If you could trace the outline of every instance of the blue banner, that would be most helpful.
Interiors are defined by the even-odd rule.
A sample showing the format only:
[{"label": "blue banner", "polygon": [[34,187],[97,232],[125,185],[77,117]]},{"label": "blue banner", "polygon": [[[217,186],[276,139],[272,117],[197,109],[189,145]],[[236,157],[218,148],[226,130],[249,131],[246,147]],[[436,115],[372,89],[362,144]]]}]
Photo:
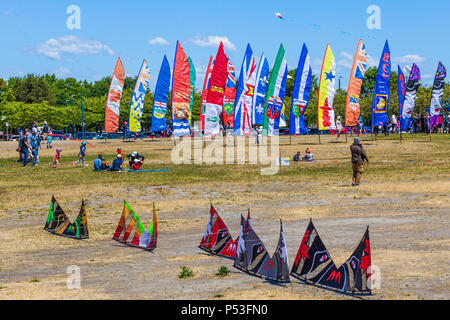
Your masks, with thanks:
[{"label": "blue banner", "polygon": [[252,119],[253,125],[262,125],[264,118],[264,111],[265,95],[267,88],[269,76],[269,65],[267,60],[264,54],[260,57],[260,60],[257,73],[255,89],[253,98],[252,107]]},{"label": "blue banner", "polygon": [[389,85],[391,70],[390,49],[389,51],[388,41],[386,40],[384,48],[381,56],[380,63],[378,69],[376,78],[374,91],[372,105],[372,126],[379,126],[377,125],[388,126],[388,115],[390,94]]},{"label": "blue banner", "polygon": [[169,91],[171,74],[170,71],[170,67],[166,56],[164,55],[161,67],[156,86],[155,91],[152,110],[152,132],[158,132],[165,131],[167,128],[166,113],[167,115],[167,103]]},{"label": "blue banner", "polygon": [[398,121],[400,121],[400,127],[402,131],[403,131],[405,127],[409,127],[410,121],[410,117],[408,122],[404,123],[402,119],[403,106],[405,97],[406,89],[406,81],[402,70],[400,66],[398,64],[398,94],[399,110],[399,114]]},{"label": "blue banner", "polygon": [[295,79],[291,104],[290,121],[290,134],[293,135],[306,133],[304,114],[308,104],[311,85],[312,73],[309,54],[306,46],[304,43],[303,46],[300,57],[295,78]]}]

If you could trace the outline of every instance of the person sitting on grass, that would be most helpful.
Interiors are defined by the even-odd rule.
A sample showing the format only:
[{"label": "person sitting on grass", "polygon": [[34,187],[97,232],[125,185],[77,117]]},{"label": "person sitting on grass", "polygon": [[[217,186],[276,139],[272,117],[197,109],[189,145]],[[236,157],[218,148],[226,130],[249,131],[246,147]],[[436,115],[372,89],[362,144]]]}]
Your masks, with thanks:
[{"label": "person sitting on grass", "polygon": [[124,154],[121,149],[122,148],[118,148],[116,151],[119,156],[120,154],[123,161],[124,158]]},{"label": "person sitting on grass", "polygon": [[314,155],[311,153],[309,148],[308,147],[305,151],[305,156],[302,157],[302,161],[315,161],[314,159]]},{"label": "person sitting on grass", "polygon": [[121,154],[118,154],[116,158],[113,162],[111,167],[110,171],[122,171],[123,169],[123,160]]},{"label": "person sitting on grass", "polygon": [[134,164],[136,159],[141,160],[141,166],[144,160],[144,156],[143,155],[139,155],[138,152],[134,151],[132,154],[127,155],[127,157],[129,160],[129,168],[131,169],[133,165]]},{"label": "person sitting on grass", "polygon": [[97,171],[101,171],[102,169],[102,160],[103,158],[101,154],[99,154],[97,158],[94,161],[94,170]]},{"label": "person sitting on grass", "polygon": [[109,170],[109,166],[107,162],[106,162],[104,158],[100,153],[95,161],[94,159],[94,170],[97,171],[105,171]]},{"label": "person sitting on grass", "polygon": [[293,159],[293,161],[300,162],[301,160],[300,155],[301,157],[301,154],[299,150],[294,156]]},{"label": "person sitting on grass", "polygon": [[142,163],[142,161],[136,158],[134,161],[134,162],[131,168],[133,170],[140,170]]},{"label": "person sitting on grass", "polygon": [[56,152],[53,159],[53,163],[52,161],[49,165],[49,167],[53,167],[57,168],[59,167],[60,157],[60,153],[62,150],[60,149],[56,149]]}]

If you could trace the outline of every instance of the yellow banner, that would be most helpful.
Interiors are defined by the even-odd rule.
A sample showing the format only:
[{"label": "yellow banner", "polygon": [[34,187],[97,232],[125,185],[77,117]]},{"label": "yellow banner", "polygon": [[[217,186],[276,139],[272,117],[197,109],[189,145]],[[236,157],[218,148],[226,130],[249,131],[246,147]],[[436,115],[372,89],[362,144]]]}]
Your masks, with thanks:
[{"label": "yellow banner", "polygon": [[334,56],[328,43],[327,45],[323,61],[322,69],[320,77],[319,89],[318,96],[318,130],[324,130],[335,129],[334,110],[333,106],[333,102],[335,91],[336,65]]}]

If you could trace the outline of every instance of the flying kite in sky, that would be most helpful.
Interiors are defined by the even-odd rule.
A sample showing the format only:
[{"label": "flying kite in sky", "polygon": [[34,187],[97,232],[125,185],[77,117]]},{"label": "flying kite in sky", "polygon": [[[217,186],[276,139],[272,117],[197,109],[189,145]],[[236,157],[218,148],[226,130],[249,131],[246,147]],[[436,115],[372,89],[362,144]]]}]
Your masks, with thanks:
[{"label": "flying kite in sky", "polygon": [[282,14],[278,12],[275,12],[275,16],[280,19],[282,20],[286,20],[287,19],[283,18]]}]

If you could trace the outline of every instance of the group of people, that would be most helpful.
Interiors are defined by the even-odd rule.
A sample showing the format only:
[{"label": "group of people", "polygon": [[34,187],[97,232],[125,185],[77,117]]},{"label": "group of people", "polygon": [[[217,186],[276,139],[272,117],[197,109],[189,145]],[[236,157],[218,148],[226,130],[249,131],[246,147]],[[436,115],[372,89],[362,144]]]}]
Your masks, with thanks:
[{"label": "group of people", "polygon": [[[99,154],[96,160],[94,160],[94,171],[121,171],[125,170],[124,159],[124,154],[120,148],[116,149],[117,154],[116,157],[113,161],[111,165],[106,162],[102,154]],[[129,169],[137,171],[137,170],[141,170],[141,166],[143,165],[144,161],[144,156],[139,154],[139,153],[135,151],[132,153],[127,155],[129,162]]]},{"label": "group of people", "polygon": [[293,161],[298,162],[305,161],[310,162],[315,161],[314,158],[314,153],[313,155],[308,147],[305,151],[305,154],[302,158],[301,156],[301,152],[299,151],[294,155],[293,160]]},{"label": "group of people", "polygon": [[23,162],[23,166],[26,167],[28,163],[32,163],[32,167],[35,167],[39,161],[39,150],[41,146],[41,142],[42,140],[40,135],[38,132],[36,127],[33,127],[31,131],[28,128],[23,131],[19,131],[18,147],[17,150],[19,154],[19,158],[16,162]]},{"label": "group of people", "polygon": [[[18,162],[23,162],[23,167],[27,166],[30,161],[34,168],[39,161],[39,153],[42,137],[35,124],[31,129],[19,130],[18,148],[19,156]],[[353,171],[352,182],[352,186],[360,186],[361,176],[364,171],[364,162],[369,162],[367,155],[358,138],[354,138],[354,143],[350,146],[352,167]],[[125,155],[119,147],[116,151],[117,155],[110,166],[101,153],[94,161],[94,171],[121,171],[126,170],[125,162]],[[144,156],[135,151],[126,156],[128,159],[129,169],[134,170],[140,170],[144,162]],[[80,150],[78,154],[78,160],[72,163],[74,167],[81,163],[84,168],[88,166],[85,160],[87,145],[87,141],[81,141]],[[306,148],[304,157],[299,150],[293,157],[293,161],[298,162],[305,161],[309,162],[314,161],[314,155],[308,147]],[[62,149],[56,148],[53,160],[48,166],[58,168],[61,158]],[[51,136],[49,127],[44,122],[44,128],[46,136]],[[394,114],[390,122],[397,124]],[[47,146],[47,148],[51,148],[51,139]],[[338,118],[338,124],[340,124],[340,118]]]}]

